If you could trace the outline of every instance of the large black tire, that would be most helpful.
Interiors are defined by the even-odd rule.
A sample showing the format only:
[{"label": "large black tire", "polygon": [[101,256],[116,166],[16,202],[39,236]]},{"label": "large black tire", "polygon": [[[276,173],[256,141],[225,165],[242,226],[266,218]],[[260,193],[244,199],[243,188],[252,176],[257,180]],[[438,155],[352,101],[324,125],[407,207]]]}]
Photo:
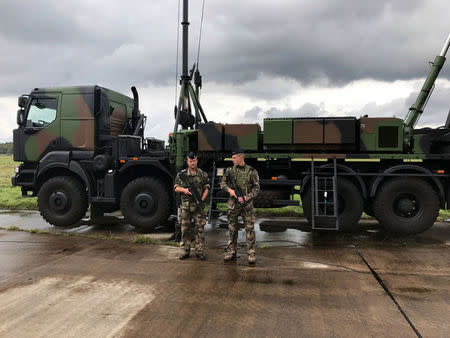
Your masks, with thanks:
[{"label": "large black tire", "polygon": [[383,184],[376,196],[374,204],[374,210],[375,216],[381,225],[388,231],[401,234],[415,234],[425,231],[433,225],[439,213],[439,200],[436,193],[430,184],[423,180],[416,178],[405,177],[407,178],[396,178]]},{"label": "large black tire", "polygon": [[121,195],[120,208],[126,220],[140,231],[151,231],[157,226],[167,221],[169,214],[169,193],[161,181],[155,178],[143,177],[131,181],[124,189]]},{"label": "large black tire", "polygon": [[49,223],[55,226],[62,227],[66,227],[79,222],[86,213],[88,206],[88,197],[85,187],[79,181],[72,177],[66,176],[58,176],[48,179],[41,187],[38,194],[38,207],[43,218]]},{"label": "large black tire", "polygon": [[[340,177],[337,181],[338,197],[339,230],[345,232],[351,232],[359,230],[358,223],[361,217],[363,210],[363,200],[360,191],[353,183],[348,180]],[[312,223],[311,210],[312,212],[311,203],[311,191],[309,186],[302,195],[302,202],[304,214],[310,224]],[[335,223],[333,218],[316,217],[316,225],[325,228],[333,228]]]}]

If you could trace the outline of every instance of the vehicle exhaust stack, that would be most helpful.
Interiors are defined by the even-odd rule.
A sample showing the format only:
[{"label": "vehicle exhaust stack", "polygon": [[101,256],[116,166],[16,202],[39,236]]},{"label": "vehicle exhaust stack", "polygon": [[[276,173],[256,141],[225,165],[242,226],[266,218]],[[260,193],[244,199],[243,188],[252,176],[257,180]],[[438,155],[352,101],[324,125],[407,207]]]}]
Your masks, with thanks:
[{"label": "vehicle exhaust stack", "polygon": [[134,130],[136,129],[136,125],[139,118],[138,116],[139,114],[139,98],[137,90],[135,86],[132,86],[131,89],[133,96],[134,102],[134,106],[132,112],[132,129]]}]

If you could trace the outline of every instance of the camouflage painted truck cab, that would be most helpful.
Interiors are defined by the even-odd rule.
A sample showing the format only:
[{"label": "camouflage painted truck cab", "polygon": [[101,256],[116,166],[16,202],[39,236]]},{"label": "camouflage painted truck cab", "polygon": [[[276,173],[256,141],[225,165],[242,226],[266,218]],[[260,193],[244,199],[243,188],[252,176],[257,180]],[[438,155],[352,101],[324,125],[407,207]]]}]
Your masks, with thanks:
[{"label": "camouflage painted truck cab", "polygon": [[28,95],[20,96],[18,103],[20,108],[17,114],[18,128],[13,131],[14,149],[14,160],[21,163],[12,179],[12,184],[21,187],[23,196],[37,196],[39,209],[43,217],[50,223],[57,226],[66,226],[78,222],[85,214],[90,204],[92,218],[104,213],[120,209],[131,224],[144,229],[149,229],[167,220],[172,204],[171,187],[174,173],[168,162],[168,156],[164,149],[164,141],[143,138],[146,117],[139,112],[138,95],[136,89],[132,88],[133,98],[99,86],[85,86],[83,87],[71,87],[35,89]]}]

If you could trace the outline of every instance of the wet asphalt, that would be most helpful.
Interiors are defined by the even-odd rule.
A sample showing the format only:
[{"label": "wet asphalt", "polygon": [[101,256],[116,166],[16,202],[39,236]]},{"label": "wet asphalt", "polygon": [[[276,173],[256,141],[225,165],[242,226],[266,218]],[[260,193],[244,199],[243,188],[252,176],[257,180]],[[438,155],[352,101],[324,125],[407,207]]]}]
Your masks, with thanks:
[{"label": "wet asphalt", "polygon": [[[447,222],[437,223],[429,230],[420,235],[401,237],[384,233],[373,220],[361,221],[361,231],[351,234],[312,232],[305,220],[292,218],[259,219],[256,226],[257,262],[256,267],[249,267],[246,262],[244,230],[239,233],[239,256],[236,263],[226,264],[222,259],[227,236],[226,223],[223,218],[205,226],[208,260],[202,262],[194,258],[184,261],[178,261],[179,248],[173,246],[136,244],[131,242],[139,234],[117,214],[94,223],[86,219],[76,226],[66,229],[55,228],[43,221],[38,212],[0,212],[0,328],[0,337],[103,336],[259,336],[297,337],[302,336],[448,336],[450,329],[450,262],[449,258],[450,228]],[[145,236],[164,241],[172,234],[165,227]],[[39,234],[21,231],[6,231],[12,225],[25,230],[38,229],[51,234]]]}]

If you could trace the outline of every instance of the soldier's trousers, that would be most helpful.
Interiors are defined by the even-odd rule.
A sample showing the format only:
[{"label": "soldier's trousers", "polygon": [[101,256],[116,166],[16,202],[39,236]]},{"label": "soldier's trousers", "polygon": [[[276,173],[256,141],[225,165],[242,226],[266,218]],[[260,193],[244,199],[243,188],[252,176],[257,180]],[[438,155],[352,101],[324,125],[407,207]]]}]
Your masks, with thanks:
[{"label": "soldier's trousers", "polygon": [[241,216],[243,220],[246,232],[246,238],[247,250],[248,254],[254,254],[256,245],[255,238],[254,223],[256,220],[256,211],[254,207],[252,202],[247,203],[246,205],[242,207],[236,202],[231,208],[228,204],[228,214],[227,212],[228,220],[229,235],[228,248],[227,252],[236,253],[237,242],[238,234],[238,216]]},{"label": "soldier's trousers", "polygon": [[206,223],[206,219],[204,211],[202,206],[193,205],[188,207],[182,206],[181,215],[181,239],[180,246],[183,252],[189,252],[191,245],[191,234],[192,220],[194,220],[195,234],[195,247],[196,253],[204,253],[204,244],[205,240],[204,235],[204,226]]}]

